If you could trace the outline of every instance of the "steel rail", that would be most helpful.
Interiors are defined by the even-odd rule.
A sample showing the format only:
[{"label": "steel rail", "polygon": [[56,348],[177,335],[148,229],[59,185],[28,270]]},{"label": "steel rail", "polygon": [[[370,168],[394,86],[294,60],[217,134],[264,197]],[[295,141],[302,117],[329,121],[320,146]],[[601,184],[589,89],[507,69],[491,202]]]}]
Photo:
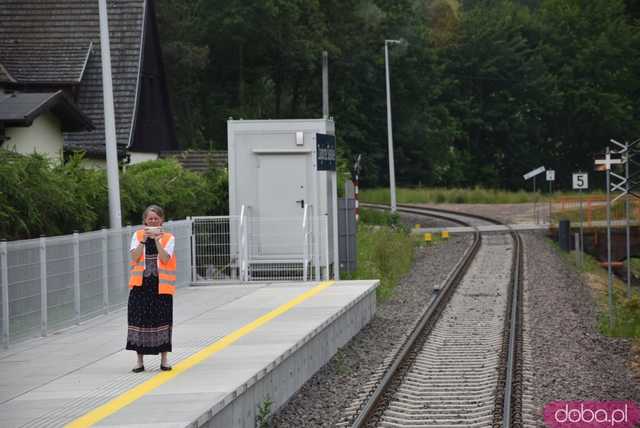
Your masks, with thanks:
[{"label": "steel rail", "polygon": [[511,306],[511,310],[509,314],[510,319],[509,338],[509,344],[507,356],[505,385],[504,386],[504,398],[502,410],[502,424],[503,428],[511,428],[513,396],[512,398],[514,373],[516,361],[516,339],[518,339],[518,320],[520,316],[519,303],[521,299],[520,284],[520,272],[522,265],[522,240],[519,234],[512,230],[511,231],[515,246],[514,253],[514,267]]},{"label": "steel rail", "polygon": [[[476,229],[472,244],[447,280],[441,291],[422,315],[418,324],[394,357],[393,362],[376,388],[352,425],[355,428],[363,427],[372,416],[389,385],[396,374],[397,370],[408,356],[416,341],[423,333],[428,324],[434,324],[444,308],[448,299],[453,293],[455,287],[460,281],[464,275],[481,246],[481,233]],[[435,216],[436,217],[458,223],[464,226],[474,227],[473,225],[444,216]],[[426,215],[423,213],[417,212],[404,208],[399,208],[398,211]],[[386,205],[378,208],[389,209]]]},{"label": "steel rail", "polygon": [[[454,270],[454,274],[449,277],[443,290],[424,313],[418,325],[412,332],[401,349],[396,355],[393,363],[376,389],[369,399],[351,427],[362,427],[372,416],[392,379],[418,338],[423,334],[428,323],[435,324],[446,303],[445,297],[450,297],[455,286],[463,276],[478,250],[481,242],[481,235],[477,227],[473,226],[476,230],[474,234],[474,242],[461,261]],[[501,426],[507,428],[511,426],[513,407],[513,384],[516,361],[516,342],[518,338],[518,320],[520,316],[518,309],[521,291],[520,283],[521,279],[520,272],[522,260],[521,254],[523,246],[520,235],[510,227],[508,228],[514,243],[511,297],[511,301],[507,308],[507,313],[505,317],[505,327],[508,323],[508,336],[507,355],[504,374],[503,398],[501,416]],[[464,225],[472,226],[459,219],[453,219],[446,214],[474,218],[496,224],[504,224],[498,220],[485,216],[460,212],[438,208],[433,208],[408,204],[398,204],[398,211],[442,219]],[[360,204],[364,207],[383,209],[389,209],[387,205],[373,204]],[[442,213],[440,215],[432,212]]]},{"label": "steel rail", "polygon": [[[504,398],[502,408],[502,427],[507,428],[511,427],[512,411],[513,380],[516,361],[516,340],[518,337],[517,330],[518,319],[520,315],[518,310],[520,297],[520,271],[522,260],[521,256],[522,242],[520,235],[510,227],[508,227],[514,242],[513,273],[511,293],[511,302],[510,309],[507,316],[510,322],[508,331],[509,339],[507,355],[506,370],[504,389]],[[499,221],[486,216],[458,212],[453,210],[449,210],[438,208],[422,207],[417,205],[407,204],[402,204],[398,207],[439,212],[447,215],[447,213],[481,219],[496,224],[504,224]]]}]

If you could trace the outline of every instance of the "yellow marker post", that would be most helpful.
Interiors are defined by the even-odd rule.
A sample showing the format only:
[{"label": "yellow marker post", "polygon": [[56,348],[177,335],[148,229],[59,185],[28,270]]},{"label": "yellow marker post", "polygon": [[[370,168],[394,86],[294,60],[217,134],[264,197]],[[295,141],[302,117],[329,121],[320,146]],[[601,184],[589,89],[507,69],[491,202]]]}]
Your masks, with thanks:
[{"label": "yellow marker post", "polygon": [[449,232],[447,230],[443,230],[441,233],[441,238],[444,239],[448,239],[449,237]]},{"label": "yellow marker post", "polygon": [[424,241],[429,244],[430,243],[432,242],[432,237],[431,233],[425,233],[424,236]]}]

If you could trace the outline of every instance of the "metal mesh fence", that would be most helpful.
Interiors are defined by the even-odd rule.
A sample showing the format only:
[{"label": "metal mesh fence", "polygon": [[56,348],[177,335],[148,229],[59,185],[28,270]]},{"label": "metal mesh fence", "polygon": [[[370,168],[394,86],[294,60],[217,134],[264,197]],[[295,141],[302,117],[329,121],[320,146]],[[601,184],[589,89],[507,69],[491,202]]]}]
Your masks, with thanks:
[{"label": "metal mesh fence", "polygon": [[[131,234],[139,227],[128,227],[118,230],[108,230],[46,238],[0,243],[0,327],[5,348],[13,341],[30,336],[45,335],[49,332],[115,309],[125,305],[128,297],[128,253]],[[164,223],[164,228],[176,237],[175,252],[178,258],[178,265],[176,286],[180,287],[190,284],[191,266],[191,240],[192,220],[184,220]]]},{"label": "metal mesh fence", "polygon": [[96,233],[95,236],[86,236],[84,240],[80,241],[78,245],[78,259],[79,263],[78,276],[79,286],[81,291],[79,302],[79,317],[82,319],[89,318],[105,311],[108,302],[105,298],[105,291],[103,273],[103,259],[102,255],[103,247],[103,237]]},{"label": "metal mesh fence", "polygon": [[[175,236],[175,253],[178,261],[176,275],[176,285],[180,287],[188,285],[191,283],[191,256],[192,220],[182,220],[180,221],[171,221],[164,223],[164,228],[170,232]],[[127,241],[127,250],[129,244]]]},{"label": "metal mesh fence", "polygon": [[121,230],[108,230],[106,234],[107,248],[106,267],[108,306],[108,310],[116,309],[124,305],[128,296],[128,258],[127,256],[130,236],[134,232],[135,228],[128,227]]},{"label": "metal mesh fence", "polygon": [[207,283],[223,281],[291,281],[317,279],[325,278],[328,271],[327,216],[316,218],[256,218],[242,215],[227,217],[193,217],[193,283]]},{"label": "metal mesh fence", "polygon": [[8,326],[11,337],[20,337],[32,331],[39,331],[43,317],[41,303],[42,299],[41,288],[41,272],[46,264],[41,262],[41,250],[39,240],[29,240],[7,246],[7,282],[9,310],[8,314],[3,314],[4,321],[8,321]]},{"label": "metal mesh fence", "polygon": [[66,236],[47,239],[43,238],[46,264],[44,271],[46,272],[44,293],[46,293],[46,305],[42,307],[46,309],[45,330],[45,335],[48,328],[55,328],[67,325],[75,320],[75,288],[74,279],[75,275],[74,246],[74,239]]},{"label": "metal mesh fence", "polygon": [[[224,281],[228,280],[235,281],[239,280],[238,249],[238,242],[231,243],[232,229],[237,232],[238,226],[238,216],[216,216],[214,217],[199,217],[193,218],[193,250],[192,257],[194,261],[192,274],[194,282]],[[235,232],[232,236],[239,236]]]},{"label": "metal mesh fence", "polygon": [[[129,226],[118,230],[107,229],[86,233],[11,242],[0,242],[0,326],[4,347],[21,338],[47,334],[52,331],[125,306],[128,298],[128,269],[129,245],[132,234],[141,226]],[[327,216],[308,217],[303,218],[277,218],[265,219],[235,216],[203,217],[164,223],[163,227],[175,236],[175,253],[178,259],[176,276],[178,288],[193,283],[230,281],[325,280],[331,273]]]}]

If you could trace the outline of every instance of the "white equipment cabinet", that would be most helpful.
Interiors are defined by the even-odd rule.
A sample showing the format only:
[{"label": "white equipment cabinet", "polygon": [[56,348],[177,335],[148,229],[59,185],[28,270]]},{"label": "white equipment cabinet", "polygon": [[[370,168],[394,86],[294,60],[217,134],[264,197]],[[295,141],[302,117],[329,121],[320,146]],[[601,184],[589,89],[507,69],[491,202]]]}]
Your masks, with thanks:
[{"label": "white equipment cabinet", "polygon": [[[228,120],[229,215],[244,223],[230,229],[230,253],[251,268],[261,265],[271,269],[275,266],[300,266],[303,259],[308,259],[309,279],[327,278],[332,269],[325,269],[329,265],[338,266],[337,259],[336,171],[317,171],[316,134],[335,135],[334,121],[328,119],[301,119],[297,120]],[[248,241],[243,249],[243,239]],[[339,277],[339,272],[334,272],[334,277]]]}]

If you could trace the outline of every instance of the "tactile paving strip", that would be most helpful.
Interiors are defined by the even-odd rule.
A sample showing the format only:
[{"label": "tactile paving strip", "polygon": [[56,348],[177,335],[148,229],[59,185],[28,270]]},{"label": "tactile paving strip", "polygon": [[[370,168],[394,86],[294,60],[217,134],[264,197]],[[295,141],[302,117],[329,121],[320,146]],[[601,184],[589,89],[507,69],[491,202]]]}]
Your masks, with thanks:
[{"label": "tactile paving strip", "polygon": [[[21,427],[28,428],[46,428],[63,426],[72,421],[127,391],[145,382],[160,372],[159,363],[159,356],[155,358],[151,357],[145,364],[146,371],[142,373],[133,373],[129,371],[106,383],[98,385],[87,395],[70,400],[62,406],[30,421]],[[214,343],[246,323],[251,322],[254,318],[249,313],[241,319],[235,319],[235,325],[227,325],[223,328],[207,330],[206,336],[188,339],[182,341],[174,342],[174,350],[171,354],[171,360],[176,363],[187,358],[202,349]],[[182,324],[206,315],[218,308],[214,308],[195,315],[181,323]],[[251,291],[247,289],[247,293],[243,293],[233,300],[239,299]],[[134,360],[132,353],[132,365]],[[129,369],[123,366],[123,370]]]},{"label": "tactile paving strip", "polygon": [[[155,362],[150,364],[145,362],[146,371],[142,373],[135,373],[129,372],[106,383],[96,386],[89,396],[80,397],[72,400],[60,407],[24,425],[25,428],[48,428],[56,426],[63,426],[68,423],[127,391],[145,382],[160,372],[159,361],[159,356]],[[171,353],[172,359],[177,362],[189,357],[201,349],[210,345],[227,335],[230,330],[196,342],[190,341],[192,346]]]}]

